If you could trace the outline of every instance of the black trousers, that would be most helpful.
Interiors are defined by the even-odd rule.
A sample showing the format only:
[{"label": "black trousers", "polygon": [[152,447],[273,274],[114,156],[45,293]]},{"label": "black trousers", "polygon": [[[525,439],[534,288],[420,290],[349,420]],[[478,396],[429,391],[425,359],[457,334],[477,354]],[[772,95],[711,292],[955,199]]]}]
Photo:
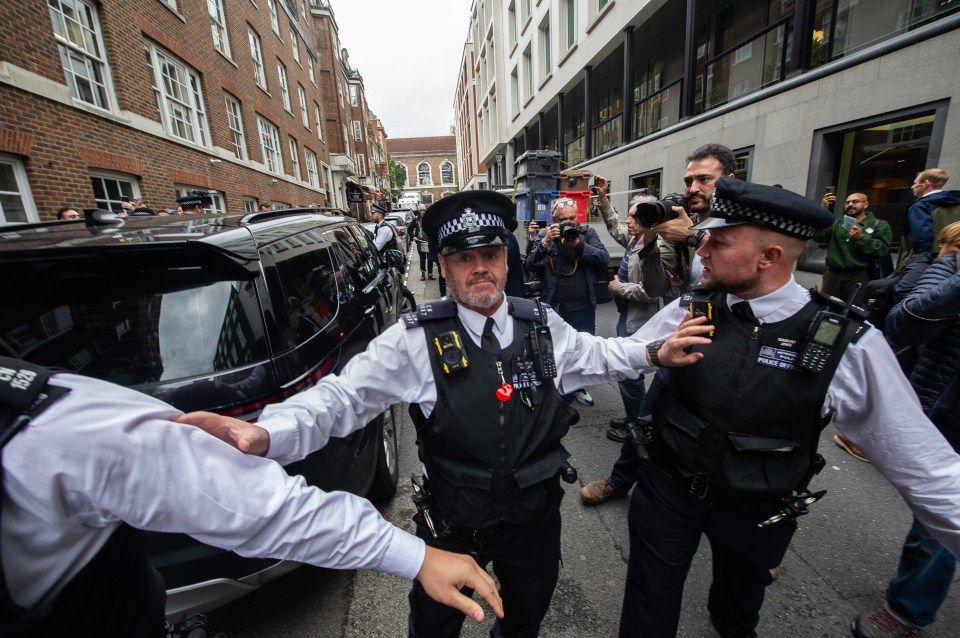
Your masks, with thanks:
[{"label": "black trousers", "polygon": [[869,269],[837,270],[827,267],[822,278],[822,289],[825,293],[836,297],[845,301],[852,292],[856,284],[862,284],[853,302],[861,305],[864,297],[865,287],[869,280]]},{"label": "black trousers", "polygon": [[[500,582],[500,592],[504,608],[504,620],[496,620],[490,634],[492,638],[534,638],[539,634],[540,624],[548,609],[559,576],[561,520],[558,503],[541,521],[521,526],[501,525],[476,535],[466,532],[456,534],[449,538],[434,539],[418,515],[413,518],[417,524],[417,536],[432,546],[459,553],[472,553],[478,564],[485,568],[492,562],[493,570]],[[458,637],[465,617],[461,612],[431,599],[417,580],[410,593],[409,638],[435,638]],[[462,590],[465,595],[472,595],[472,590]]]},{"label": "black trousers", "polygon": [[761,518],[715,505],[694,496],[677,480],[668,476],[652,462],[641,466],[637,485],[632,494],[628,515],[630,550],[620,628],[620,638],[673,638],[677,633],[684,583],[702,535],[706,535],[711,545],[713,560],[713,580],[709,592],[708,609],[714,626],[723,638],[754,637],[766,586],[773,582],[769,570],[780,564],[796,528],[796,521],[781,522],[760,530],[756,525]]}]

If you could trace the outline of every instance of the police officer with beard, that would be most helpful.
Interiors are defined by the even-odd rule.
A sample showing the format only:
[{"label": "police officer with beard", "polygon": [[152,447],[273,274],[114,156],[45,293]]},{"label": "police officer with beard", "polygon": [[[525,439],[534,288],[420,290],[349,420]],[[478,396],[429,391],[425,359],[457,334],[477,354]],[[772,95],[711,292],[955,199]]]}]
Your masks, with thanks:
[{"label": "police officer with beard", "polygon": [[641,467],[629,510],[630,553],[620,628],[620,637],[653,638],[676,636],[684,582],[702,534],[711,542],[714,577],[707,605],[712,624],[723,638],[754,637],[765,588],[772,581],[770,569],[780,564],[797,527],[796,516],[819,495],[809,493],[808,484],[821,466],[815,454],[820,432],[831,417],[907,500],[919,520],[955,555],[960,552],[960,458],[925,416],[884,337],[841,303],[802,289],[791,274],[809,236],[832,223],[832,215],[805,198],[785,190],[722,177],[716,181],[709,218],[692,228],[709,232],[698,251],[703,263],[702,288],[686,294],[657,314],[633,336],[647,343],[650,364],[670,368],[669,381],[653,409],[651,461]]},{"label": "police officer with beard", "polygon": [[[286,463],[326,444],[327,435],[369,420],[393,403],[409,402],[418,437],[419,455],[425,471],[425,495],[416,518],[417,535],[429,545],[472,555],[480,566],[492,565],[504,604],[504,618],[496,620],[491,636],[536,637],[557,583],[560,558],[560,475],[569,455],[560,440],[578,417],[559,395],[584,386],[636,377],[636,369],[647,364],[643,344],[623,339],[605,339],[575,331],[548,308],[533,301],[505,296],[508,230],[516,211],[508,197],[488,191],[465,191],[441,199],[427,210],[423,224],[449,287],[451,299],[423,304],[371,342],[367,350],[353,358],[339,375],[326,376],[316,386],[266,410],[256,426],[206,413],[187,415],[188,421],[211,429],[230,442]],[[463,614],[449,613],[415,584],[410,594],[409,636],[430,638],[459,636]]]}]

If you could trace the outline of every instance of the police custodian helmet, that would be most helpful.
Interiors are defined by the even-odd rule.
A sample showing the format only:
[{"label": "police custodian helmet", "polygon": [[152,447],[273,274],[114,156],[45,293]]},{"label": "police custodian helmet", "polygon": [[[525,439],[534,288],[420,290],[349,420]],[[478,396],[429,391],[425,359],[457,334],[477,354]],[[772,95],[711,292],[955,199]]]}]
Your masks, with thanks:
[{"label": "police custodian helmet", "polygon": [[510,227],[515,219],[516,212],[514,203],[507,197],[493,191],[478,190],[459,192],[440,199],[428,208],[423,219],[423,227],[428,236],[431,248],[443,255],[447,255],[472,248],[488,246],[506,246]]},{"label": "police custodian helmet", "polygon": [[805,239],[812,238],[816,230],[831,226],[835,218],[830,212],[803,196],[782,188],[751,183],[724,175],[715,182],[715,189],[710,208],[710,217],[692,227],[696,230],[704,230],[750,223],[765,227],[790,236]]}]

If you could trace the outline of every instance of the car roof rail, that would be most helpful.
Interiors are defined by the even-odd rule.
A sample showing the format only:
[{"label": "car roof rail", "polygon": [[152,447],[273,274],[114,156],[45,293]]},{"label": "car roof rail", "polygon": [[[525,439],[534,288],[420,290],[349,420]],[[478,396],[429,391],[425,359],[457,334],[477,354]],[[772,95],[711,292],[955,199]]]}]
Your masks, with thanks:
[{"label": "car roof rail", "polygon": [[242,225],[252,224],[292,215],[319,214],[317,210],[313,208],[288,208],[286,209],[280,209],[250,213],[241,217],[238,223]]}]

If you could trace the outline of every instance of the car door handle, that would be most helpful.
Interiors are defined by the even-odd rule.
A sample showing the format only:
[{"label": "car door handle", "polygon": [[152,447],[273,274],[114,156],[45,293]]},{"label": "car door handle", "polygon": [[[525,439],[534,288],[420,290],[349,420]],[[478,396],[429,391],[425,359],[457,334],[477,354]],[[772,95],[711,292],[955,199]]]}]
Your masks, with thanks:
[{"label": "car door handle", "polygon": [[376,309],[376,306],[369,306],[364,312],[364,314],[368,316],[374,313]]}]

